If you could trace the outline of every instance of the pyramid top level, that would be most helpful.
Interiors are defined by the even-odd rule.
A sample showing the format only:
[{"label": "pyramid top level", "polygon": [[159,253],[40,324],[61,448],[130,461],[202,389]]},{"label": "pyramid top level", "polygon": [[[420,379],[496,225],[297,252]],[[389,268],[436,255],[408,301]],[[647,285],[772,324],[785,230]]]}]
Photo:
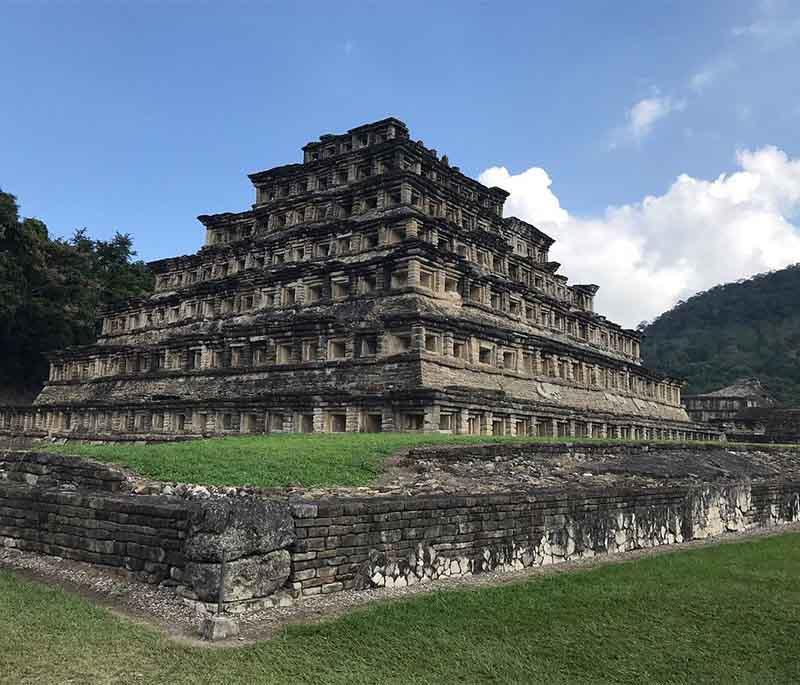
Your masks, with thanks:
[{"label": "pyramid top level", "polygon": [[318,141],[312,141],[306,144],[302,149],[304,153],[304,163],[315,161],[338,154],[350,151],[373,144],[395,139],[410,139],[410,133],[406,123],[394,117],[390,117],[379,121],[360,125],[342,134],[324,134],[320,136]]},{"label": "pyramid top level", "polygon": [[259,194],[273,184],[288,181],[299,174],[322,171],[331,165],[350,159],[372,154],[390,157],[398,150],[407,150],[410,157],[397,161],[401,167],[404,163],[409,167],[419,165],[434,170],[440,179],[446,179],[452,184],[459,184],[470,191],[497,215],[502,216],[503,204],[510,193],[499,187],[489,188],[462,173],[458,167],[450,165],[447,155],[439,155],[437,150],[425,147],[422,141],[411,141],[408,125],[396,118],[391,117],[361,125],[341,134],[322,134],[318,141],[312,141],[303,146],[303,163],[284,165],[248,175]]}]

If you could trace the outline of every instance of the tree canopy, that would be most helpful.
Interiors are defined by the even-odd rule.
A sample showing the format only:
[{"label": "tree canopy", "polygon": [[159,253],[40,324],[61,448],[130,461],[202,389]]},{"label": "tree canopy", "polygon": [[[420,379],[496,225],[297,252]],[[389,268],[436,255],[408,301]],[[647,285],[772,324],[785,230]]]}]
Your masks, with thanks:
[{"label": "tree canopy", "polygon": [[705,392],[727,385],[741,377],[756,376],[783,402],[800,407],[800,263],[782,270],[758,275],[749,279],[718,286],[696,295],[674,307],[643,327],[642,355],[645,364],[663,372],[688,378],[686,393]]},{"label": "tree canopy", "polygon": [[46,379],[48,366],[42,353],[70,346],[91,343],[96,337],[96,322],[101,306],[148,292],[152,287],[152,277],[144,262],[136,260],[130,235],[117,232],[110,241],[92,240],[85,229],[77,230],[69,240],[51,238],[46,225],[38,219],[20,217],[16,197],[0,190],[0,399],[28,398]]}]

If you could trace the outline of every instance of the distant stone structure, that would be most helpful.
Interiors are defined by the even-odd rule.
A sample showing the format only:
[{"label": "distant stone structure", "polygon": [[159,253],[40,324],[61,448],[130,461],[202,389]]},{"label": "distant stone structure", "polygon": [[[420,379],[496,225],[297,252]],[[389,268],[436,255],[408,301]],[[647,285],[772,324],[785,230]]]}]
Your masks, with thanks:
[{"label": "distant stone structure", "polygon": [[683,402],[689,415],[694,421],[703,422],[719,421],[726,422],[732,421],[746,409],[772,407],[776,405],[776,401],[757,378],[744,378],[737,381],[733,384],[711,392],[700,394],[684,396]]},{"label": "distant stone structure", "polygon": [[785,443],[800,443],[800,409],[782,407],[757,378],[744,378],[731,385],[709,393],[684,396],[683,400],[688,413],[693,420],[700,422],[707,422],[717,427],[729,440],[738,441]]},{"label": "distant stone structure", "polygon": [[739,441],[778,443],[787,444],[800,443],[800,408],[764,407],[745,409],[732,419],[716,423],[725,434],[728,440]]},{"label": "distant stone structure", "polygon": [[247,211],[198,217],[206,229],[205,246],[196,254],[151,263],[157,282],[153,295],[114,306],[104,313],[98,343],[52,353],[49,381],[31,408],[0,408],[0,431],[88,439],[149,439],[264,432],[416,431],[492,435],[526,435],[636,439],[709,439],[719,435],[712,427],[691,422],[681,404],[681,381],[642,367],[639,332],[623,328],[594,312],[595,284],[570,285],[548,253],[555,240],[519,218],[502,218],[506,191],[481,185],[411,136],[404,122],[389,118],[306,144],[301,162],[249,175],[256,192],[255,204]]}]

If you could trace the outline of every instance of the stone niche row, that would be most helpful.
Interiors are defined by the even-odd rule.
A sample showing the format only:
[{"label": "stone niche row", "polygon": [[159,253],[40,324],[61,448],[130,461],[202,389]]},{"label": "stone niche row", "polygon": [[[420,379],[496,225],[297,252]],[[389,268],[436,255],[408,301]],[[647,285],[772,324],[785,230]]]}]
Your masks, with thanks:
[{"label": "stone niche row", "polygon": [[[359,133],[357,137],[343,139],[341,143],[327,143],[317,151],[307,145],[305,164],[288,173],[285,167],[252,175],[251,179],[257,187],[256,205],[266,206],[317,193],[398,171],[408,172],[434,185],[455,204],[465,206],[475,213],[501,217],[503,202],[508,193],[502,190],[490,189],[460,173],[458,167],[451,167],[446,159],[439,160],[435,151],[425,148],[422,144],[390,135],[379,140],[384,134]],[[371,148],[374,142],[387,142],[394,139],[393,145]],[[374,136],[373,142],[364,143],[365,136],[368,140]]]},{"label": "stone niche row", "polygon": [[312,237],[296,234],[274,240],[267,246],[244,245],[242,254],[218,256],[207,254],[182,259],[189,263],[177,269],[173,267],[156,277],[156,293],[189,287],[199,283],[227,278],[233,275],[257,271],[284,264],[300,264],[317,260],[352,257],[395,246],[407,239],[421,239],[472,264],[482,271],[519,283],[584,310],[592,311],[592,297],[585,292],[566,285],[566,277],[553,274],[546,264],[548,257],[545,247],[533,247],[530,241],[509,232],[509,250],[499,251],[494,243],[480,243],[474,233],[467,235],[445,224],[414,219],[370,221],[360,226],[350,226],[347,230]]},{"label": "stone niche row", "polygon": [[0,422],[0,431],[15,434],[45,434],[87,439],[106,437],[131,439],[137,436],[152,438],[277,433],[417,431],[431,433],[496,436],[524,436],[634,440],[693,441],[719,440],[719,434],[697,425],[677,422],[585,415],[574,416],[569,412],[523,409],[515,410],[451,404],[384,404],[377,402],[366,405],[328,403],[323,406],[285,407],[232,406],[152,407],[87,407],[70,409],[42,407],[20,411],[0,408],[0,417],[7,415],[14,417],[9,426]]},{"label": "stone niche row", "polygon": [[[305,197],[280,208],[273,208],[270,213],[260,212],[254,233],[258,234],[269,233],[296,226],[343,219],[364,219],[383,212],[411,208],[432,219],[443,219],[461,232],[481,231],[485,233],[499,233],[503,224],[497,217],[484,218],[457,204],[450,203],[439,193],[437,188],[403,180],[403,176],[390,178],[381,186],[366,186],[355,189],[348,189],[333,196],[329,194],[312,197]],[[542,241],[525,240],[520,237],[520,244],[528,248],[522,252],[541,262],[546,261],[548,246]],[[214,235],[212,231],[211,239],[214,246]]]},{"label": "stone niche row", "polygon": [[256,314],[273,309],[307,307],[344,303],[354,298],[383,296],[411,291],[445,300],[450,306],[479,306],[516,323],[565,336],[576,341],[633,361],[639,361],[639,342],[636,334],[628,334],[600,321],[588,320],[584,313],[572,313],[562,307],[464,275],[454,268],[442,268],[427,259],[410,258],[396,259],[390,269],[384,265],[352,267],[351,272],[345,271],[311,275],[268,285],[244,285],[228,293],[183,298],[181,302],[166,306],[155,303],[143,307],[138,311],[104,318],[102,336],[111,342],[115,336],[128,336],[147,331],[212,319]]},{"label": "stone niche row", "polygon": [[50,382],[83,382],[96,379],[160,372],[188,371],[193,373],[216,369],[267,370],[278,371],[288,365],[338,363],[349,360],[376,363],[390,356],[416,352],[435,358],[442,358],[480,371],[489,369],[523,377],[556,379],[580,387],[614,390],[674,406],[680,406],[680,384],[669,379],[657,380],[636,372],[636,366],[619,367],[598,363],[596,358],[586,361],[578,349],[558,353],[522,343],[514,344],[422,325],[413,325],[408,328],[385,331],[370,331],[346,335],[327,332],[317,335],[299,335],[291,333],[252,336],[191,344],[178,347],[169,346],[92,354],[81,359],[51,362]]},{"label": "stone niche row", "polygon": [[390,272],[383,266],[359,267],[351,272],[339,271],[323,275],[294,276],[282,282],[273,282],[268,285],[245,285],[222,294],[186,296],[179,302],[166,306],[156,303],[143,306],[138,311],[104,318],[102,334],[106,339],[205,320],[254,314],[268,310],[338,304],[358,298],[395,295],[413,289],[420,294],[446,300],[450,306],[479,305],[511,321],[550,330],[587,344],[636,360],[639,354],[639,339],[596,321],[588,321],[585,315],[571,314],[562,307],[473,278],[466,278],[456,270],[441,268],[426,260],[408,259],[398,261]]}]

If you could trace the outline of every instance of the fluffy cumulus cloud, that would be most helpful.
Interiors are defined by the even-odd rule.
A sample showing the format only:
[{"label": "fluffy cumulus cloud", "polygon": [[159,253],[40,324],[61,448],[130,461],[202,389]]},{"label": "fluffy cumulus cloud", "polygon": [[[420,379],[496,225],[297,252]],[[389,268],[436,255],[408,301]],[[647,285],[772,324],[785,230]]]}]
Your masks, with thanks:
[{"label": "fluffy cumulus cloud", "polygon": [[622,143],[639,143],[650,134],[655,124],[674,112],[681,111],[686,108],[686,101],[668,96],[662,96],[657,93],[651,97],[642,99],[635,103],[626,113],[626,125],[615,130],[612,135],[611,148],[615,147]]},{"label": "fluffy cumulus cloud", "polygon": [[776,147],[766,147],[753,151],[741,151],[737,156],[738,170],[709,181],[681,174],[663,195],[649,196],[634,204],[608,207],[601,217],[575,217],[562,207],[551,187],[551,180],[545,169],[533,168],[513,175],[504,167],[491,167],[479,176],[484,185],[501,187],[511,192],[504,211],[534,224],[557,240],[551,251],[551,258],[564,264],[563,271],[573,283],[595,283],[602,286],[597,298],[597,310],[623,325],[634,326],[641,320],[651,319],[679,300],[711,286],[800,262],[800,228],[791,222],[800,212],[800,159],[791,159]]}]

